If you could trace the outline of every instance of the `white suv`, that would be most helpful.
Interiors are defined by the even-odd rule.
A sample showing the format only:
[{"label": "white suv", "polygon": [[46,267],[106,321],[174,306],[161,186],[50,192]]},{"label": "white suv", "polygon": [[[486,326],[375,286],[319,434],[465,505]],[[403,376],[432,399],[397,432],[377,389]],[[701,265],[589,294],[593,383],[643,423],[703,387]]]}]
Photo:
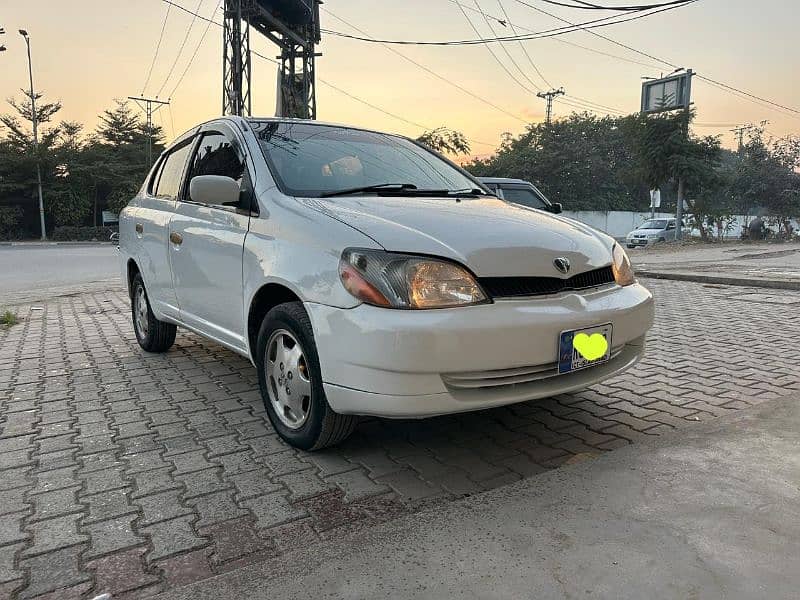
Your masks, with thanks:
[{"label": "white suv", "polygon": [[130,291],[134,329],[140,345],[149,352],[165,352],[174,343],[177,325],[192,330],[250,359],[256,367],[266,410],[277,432],[291,444],[311,451],[337,442],[352,432],[358,415],[418,417],[473,410],[534,399],[585,387],[629,368],[641,355],[654,312],[651,294],[635,280],[625,251],[611,238],[577,222],[498,200],[461,168],[407,138],[366,130],[297,120],[226,118],[205,123],[184,134],[160,157],[139,192],[119,218],[123,275]]}]

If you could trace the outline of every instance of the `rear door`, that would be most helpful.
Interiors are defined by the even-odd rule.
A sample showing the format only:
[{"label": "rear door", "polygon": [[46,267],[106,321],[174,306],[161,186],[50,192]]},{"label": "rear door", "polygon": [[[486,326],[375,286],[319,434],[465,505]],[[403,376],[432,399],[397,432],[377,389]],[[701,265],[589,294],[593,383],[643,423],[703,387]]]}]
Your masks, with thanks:
[{"label": "rear door", "polygon": [[177,299],[173,288],[168,250],[169,223],[174,213],[185,166],[192,147],[193,138],[189,138],[171,149],[163,155],[148,184],[147,191],[140,200],[134,219],[134,233],[139,247],[138,264],[147,289],[149,300],[154,311],[159,316],[177,319],[179,315]]},{"label": "rear door", "polygon": [[[245,321],[243,303],[242,262],[244,242],[248,231],[252,200],[252,188],[246,162],[245,147],[234,130],[224,123],[206,125],[199,135],[188,164],[187,173],[175,213],[170,223],[169,249],[173,283],[179,305],[182,322],[227,346],[240,351],[246,351]],[[204,204],[190,197],[190,180],[197,175],[218,175],[227,176],[239,181],[242,188],[239,205]]]}]

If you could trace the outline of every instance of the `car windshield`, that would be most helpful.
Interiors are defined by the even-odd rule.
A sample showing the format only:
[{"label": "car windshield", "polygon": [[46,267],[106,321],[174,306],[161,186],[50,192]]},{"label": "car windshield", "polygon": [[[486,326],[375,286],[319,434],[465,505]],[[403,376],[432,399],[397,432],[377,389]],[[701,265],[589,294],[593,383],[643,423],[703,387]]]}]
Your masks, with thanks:
[{"label": "car windshield", "polygon": [[518,204],[538,209],[547,209],[549,205],[546,200],[532,189],[527,187],[502,187],[503,196],[505,200]]},{"label": "car windshield", "polygon": [[646,229],[661,230],[666,228],[667,224],[667,220],[649,220],[638,227],[638,229]]},{"label": "car windshield", "polygon": [[404,138],[391,135],[342,127],[303,123],[263,121],[253,123],[253,128],[266,159],[283,193],[296,196],[315,197],[338,194],[345,195],[351,190],[373,186],[387,186],[381,193],[411,194],[415,190],[440,190],[446,192],[469,191],[481,187],[457,168],[433,153]]}]

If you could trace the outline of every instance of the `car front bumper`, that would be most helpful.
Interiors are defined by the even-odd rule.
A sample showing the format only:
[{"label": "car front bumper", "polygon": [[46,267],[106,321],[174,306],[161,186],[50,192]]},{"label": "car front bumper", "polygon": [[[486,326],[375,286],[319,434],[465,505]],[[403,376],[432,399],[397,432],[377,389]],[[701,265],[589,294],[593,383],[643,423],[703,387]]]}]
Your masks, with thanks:
[{"label": "car front bumper", "polygon": [[[334,410],[341,413],[403,418],[420,417],[474,410],[540,398],[586,387],[628,369],[644,352],[644,336],[654,320],[653,295],[639,284],[622,288],[614,285],[595,290],[544,297],[496,301],[491,304],[449,309],[416,311],[388,309],[363,305],[348,310],[315,303],[305,304],[313,325],[327,398]],[[561,332],[612,323],[612,358],[607,363],[564,375],[557,375],[558,342]]]}]

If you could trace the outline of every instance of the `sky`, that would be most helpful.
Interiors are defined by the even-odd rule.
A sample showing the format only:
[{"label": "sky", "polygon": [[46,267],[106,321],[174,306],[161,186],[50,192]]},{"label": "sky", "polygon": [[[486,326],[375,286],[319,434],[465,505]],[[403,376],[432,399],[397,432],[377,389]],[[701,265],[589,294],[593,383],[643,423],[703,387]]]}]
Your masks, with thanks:
[{"label": "sky", "polygon": [[[498,145],[504,131],[518,136],[529,122],[543,121],[545,104],[533,88],[564,87],[568,95],[629,113],[640,108],[641,76],[658,76],[672,70],[667,66],[581,31],[558,37],[523,42],[531,62],[517,42],[505,47],[524,74],[520,74],[501,46],[491,45],[500,61],[528,90],[506,73],[485,46],[392,46],[395,50],[441,76],[437,78],[384,46],[324,35],[317,64],[319,119],[417,136],[426,128],[445,126],[462,131],[471,141],[473,155],[487,155]],[[22,27],[30,33],[36,90],[64,104],[59,118],[84,123],[87,131],[95,129],[100,112],[113,106],[114,99],[143,94],[171,100],[156,116],[170,140],[195,124],[221,114],[222,62],[222,29],[191,16],[158,0],[25,0],[0,0],[0,26],[6,30],[0,41],[8,50],[0,53],[0,99],[16,96],[29,85],[24,40],[16,31]],[[622,43],[724,83],[800,110],[800,77],[796,76],[800,50],[797,40],[798,16],[792,0],[700,0],[690,5],[642,19],[595,30]],[[476,38],[457,2],[502,18],[504,8],[514,26],[540,32],[564,24],[515,0],[325,0],[321,17],[323,28],[350,33],[357,33],[338,17],[377,38],[431,40]],[[692,96],[697,109],[696,134],[721,134],[725,146],[734,148],[734,125],[768,120],[767,129],[772,135],[800,134],[800,114],[771,109],[695,79]],[[253,114],[267,116],[275,113],[276,66],[254,57],[253,70]],[[598,18],[597,12],[556,7],[537,0],[524,1],[575,23]],[[189,9],[221,22],[220,0],[174,0]],[[273,58],[278,49],[254,33],[252,49]],[[493,35],[479,11],[465,10],[484,38]],[[557,101],[553,112],[558,119],[574,109]],[[499,36],[511,35],[512,31],[489,19]],[[602,0],[603,4],[638,4],[619,0]],[[155,51],[163,25],[165,34],[157,55]],[[330,84],[386,112],[355,100]],[[548,83],[533,70],[532,61]],[[149,66],[154,68],[145,88]]]}]

